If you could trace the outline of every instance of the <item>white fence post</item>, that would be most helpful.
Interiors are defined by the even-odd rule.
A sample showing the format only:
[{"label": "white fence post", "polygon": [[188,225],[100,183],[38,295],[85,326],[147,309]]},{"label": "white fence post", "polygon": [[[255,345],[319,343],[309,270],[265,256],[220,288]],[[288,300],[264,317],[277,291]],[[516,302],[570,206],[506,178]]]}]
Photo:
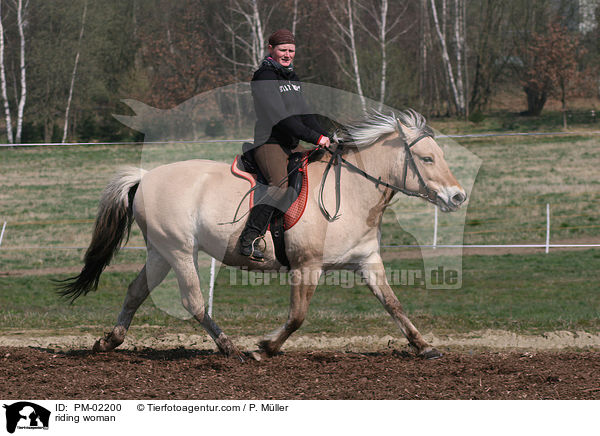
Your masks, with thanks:
[{"label": "white fence post", "polygon": [[546,206],[546,216],[547,220],[546,233],[546,240],[545,253],[547,254],[549,253],[550,237],[550,210],[549,203],[547,203]]},{"label": "white fence post", "polygon": [[1,246],[5,230],[7,222],[4,222],[2,229],[0,233],[0,246]]},{"label": "white fence post", "polygon": [[437,247],[437,241],[438,221],[438,207],[436,206],[434,206],[434,226],[433,245],[433,249],[436,249]]},{"label": "white fence post", "polygon": [[210,277],[209,293],[208,310],[208,314],[212,319],[213,297],[214,293],[215,275],[215,268],[216,262],[214,258],[211,258]]}]

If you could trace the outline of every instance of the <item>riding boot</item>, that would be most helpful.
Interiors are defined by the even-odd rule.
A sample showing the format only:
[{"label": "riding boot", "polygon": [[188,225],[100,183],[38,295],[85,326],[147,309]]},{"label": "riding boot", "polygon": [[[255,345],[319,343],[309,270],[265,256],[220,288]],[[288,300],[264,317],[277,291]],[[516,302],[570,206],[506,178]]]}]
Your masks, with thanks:
[{"label": "riding boot", "polygon": [[240,236],[240,254],[249,257],[254,260],[260,261],[264,261],[264,254],[258,247],[260,241],[265,234],[272,216],[276,208],[267,204],[258,204],[251,209],[245,227]]}]

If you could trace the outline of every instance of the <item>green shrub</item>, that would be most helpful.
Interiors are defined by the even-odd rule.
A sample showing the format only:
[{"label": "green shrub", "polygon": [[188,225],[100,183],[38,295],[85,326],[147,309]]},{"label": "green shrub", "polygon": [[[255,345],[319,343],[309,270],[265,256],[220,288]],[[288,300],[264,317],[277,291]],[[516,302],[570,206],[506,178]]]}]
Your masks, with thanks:
[{"label": "green shrub", "polygon": [[477,124],[485,120],[486,117],[485,116],[480,110],[476,110],[470,114],[468,119],[472,122]]}]

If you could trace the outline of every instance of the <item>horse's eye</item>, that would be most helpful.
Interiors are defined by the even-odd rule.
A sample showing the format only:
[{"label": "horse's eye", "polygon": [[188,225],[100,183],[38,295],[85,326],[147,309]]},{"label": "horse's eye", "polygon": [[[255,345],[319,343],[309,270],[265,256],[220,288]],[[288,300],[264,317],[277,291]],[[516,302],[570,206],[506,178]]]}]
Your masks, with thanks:
[{"label": "horse's eye", "polygon": [[423,157],[422,160],[423,162],[428,163],[433,163],[433,159],[434,158],[426,156],[428,157]]}]

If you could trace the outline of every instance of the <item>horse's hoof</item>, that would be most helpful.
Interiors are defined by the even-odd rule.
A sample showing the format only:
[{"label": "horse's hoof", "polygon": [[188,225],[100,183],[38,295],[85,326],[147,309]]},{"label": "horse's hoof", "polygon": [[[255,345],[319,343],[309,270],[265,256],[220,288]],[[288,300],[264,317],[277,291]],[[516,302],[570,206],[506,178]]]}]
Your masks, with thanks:
[{"label": "horse's hoof", "polygon": [[222,332],[215,341],[218,348],[221,353],[227,357],[233,357],[237,358],[241,363],[245,362],[244,356],[227,336]]},{"label": "horse's hoof", "polygon": [[432,360],[437,359],[442,357],[443,355],[440,351],[435,348],[430,348],[418,354],[418,357],[425,360]]},{"label": "horse's hoof", "polygon": [[92,348],[92,351],[96,353],[105,352],[109,351],[112,349],[109,344],[105,339],[102,338],[97,340]]},{"label": "horse's hoof", "polygon": [[272,357],[276,355],[280,354],[278,349],[274,349],[271,342],[268,340],[263,340],[258,343],[258,344],[260,352],[268,357]]},{"label": "horse's hoof", "polygon": [[125,327],[121,326],[115,326],[111,332],[105,333],[104,337],[96,341],[92,349],[95,352],[105,352],[110,351],[120,345],[124,342],[125,336],[127,331]]},{"label": "horse's hoof", "polygon": [[263,353],[260,351],[253,351],[249,353],[249,356],[256,361],[260,362],[261,361],[263,360]]}]

